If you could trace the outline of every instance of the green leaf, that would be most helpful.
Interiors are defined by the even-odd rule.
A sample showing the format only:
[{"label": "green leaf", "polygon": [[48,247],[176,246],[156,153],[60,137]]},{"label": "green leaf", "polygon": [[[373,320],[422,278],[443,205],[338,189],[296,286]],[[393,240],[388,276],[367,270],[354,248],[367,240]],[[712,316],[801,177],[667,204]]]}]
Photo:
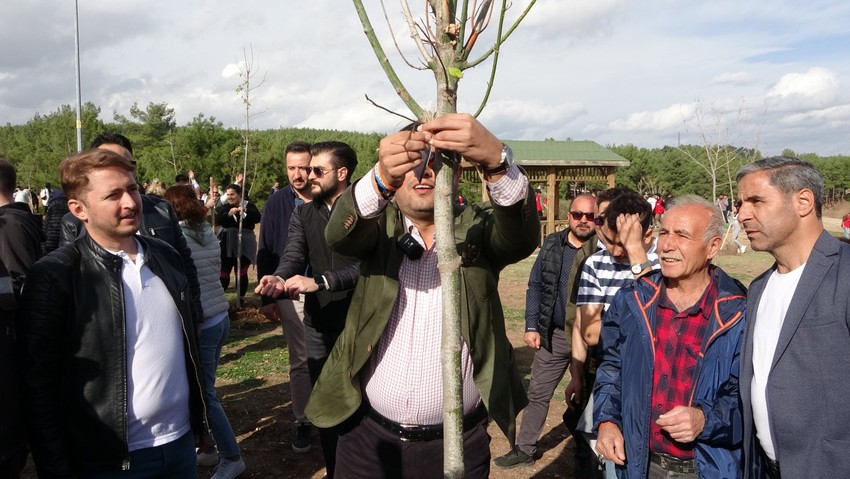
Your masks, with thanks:
[{"label": "green leaf", "polygon": [[448,70],[449,75],[455,78],[462,79],[463,77],[463,72],[457,67],[449,67]]}]

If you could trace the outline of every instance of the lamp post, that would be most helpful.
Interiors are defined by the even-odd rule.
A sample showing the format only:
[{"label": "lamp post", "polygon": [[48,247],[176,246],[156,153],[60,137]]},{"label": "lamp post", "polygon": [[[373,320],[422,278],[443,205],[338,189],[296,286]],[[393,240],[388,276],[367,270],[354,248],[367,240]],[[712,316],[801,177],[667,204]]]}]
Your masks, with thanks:
[{"label": "lamp post", "polygon": [[75,0],[75,45],[76,67],[76,93],[77,97],[76,120],[76,130],[77,152],[82,152],[82,133],[81,110],[81,88],[80,69],[79,36],[79,25],[78,0]]}]

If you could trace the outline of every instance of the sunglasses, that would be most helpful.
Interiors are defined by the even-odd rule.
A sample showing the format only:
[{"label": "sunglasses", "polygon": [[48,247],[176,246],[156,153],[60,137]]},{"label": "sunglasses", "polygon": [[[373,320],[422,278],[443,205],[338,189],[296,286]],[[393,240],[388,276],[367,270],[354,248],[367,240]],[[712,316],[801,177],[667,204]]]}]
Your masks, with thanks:
[{"label": "sunglasses", "polygon": [[595,225],[600,227],[604,225],[605,223],[605,217],[603,216],[596,216],[593,221]]},{"label": "sunglasses", "polygon": [[585,217],[590,221],[594,221],[595,214],[592,212],[570,211],[569,213],[572,219],[576,221],[580,220],[583,218],[581,217]]},{"label": "sunglasses", "polygon": [[326,174],[331,171],[337,170],[339,168],[332,168],[325,170],[317,166],[312,167],[308,166],[306,167],[298,167],[308,175],[312,173],[314,175],[318,178],[322,178]]}]

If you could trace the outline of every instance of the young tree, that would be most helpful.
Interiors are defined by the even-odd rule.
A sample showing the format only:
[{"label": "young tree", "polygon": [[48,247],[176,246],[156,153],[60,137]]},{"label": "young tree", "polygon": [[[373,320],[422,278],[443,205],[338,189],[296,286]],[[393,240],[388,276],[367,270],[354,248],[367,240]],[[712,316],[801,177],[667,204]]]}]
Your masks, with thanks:
[{"label": "young tree", "polygon": [[[474,67],[492,57],[491,75],[481,104],[475,116],[480,113],[487,101],[494,79],[501,46],[526,15],[536,0],[528,1],[526,7],[507,31],[503,31],[508,3],[503,0],[499,9],[493,0],[473,1],[471,7],[468,0],[427,0],[424,19],[414,19],[407,0],[400,0],[401,8],[408,27],[410,36],[420,54],[425,69],[432,70],[437,86],[437,107],[435,112],[428,112],[412,97],[395,72],[374,30],[361,0],[353,0],[365,33],[377,58],[390,82],[401,99],[420,122],[440,115],[457,112],[457,88],[464,70]],[[443,164],[437,167],[435,190],[435,221],[437,252],[442,288],[443,309],[442,348],[444,411],[444,477],[463,477],[463,468],[461,356],[459,258],[455,247],[453,225],[453,200],[457,195],[452,180],[459,165],[443,156]],[[471,57],[472,50],[489,24],[495,11],[498,21],[494,43],[477,58]],[[418,68],[405,58],[405,62],[413,68]]]},{"label": "young tree", "polygon": [[[256,84],[252,84],[258,71],[254,68],[253,50],[249,51],[243,48],[243,61],[240,66],[239,76],[243,79],[235,91],[241,96],[245,110],[244,111],[245,128],[242,133],[243,143],[243,159],[241,171],[241,178],[243,178],[242,190],[243,192],[242,203],[246,204],[247,199],[250,195],[247,176],[249,153],[251,146],[251,140],[250,120],[255,114],[251,113],[251,94],[264,83],[265,79]],[[237,272],[241,271],[242,231],[243,215],[239,215],[237,240],[236,291],[240,291],[240,276]],[[251,184],[256,177],[257,173],[257,164],[255,161]],[[237,293],[236,307],[241,308],[241,298]]]},{"label": "young tree", "polygon": [[[733,165],[743,157],[742,153],[755,151],[758,145],[759,129],[751,132],[748,123],[749,111],[743,99],[735,111],[727,111],[715,104],[711,104],[709,113],[704,111],[701,100],[697,100],[692,122],[701,140],[700,145],[705,155],[697,155],[688,148],[680,147],[680,151],[690,160],[704,170],[711,180],[711,197],[713,202],[717,197],[717,188],[719,175],[724,175],[728,185],[730,198],[734,198]],[[752,133],[751,140],[745,137]]]}]

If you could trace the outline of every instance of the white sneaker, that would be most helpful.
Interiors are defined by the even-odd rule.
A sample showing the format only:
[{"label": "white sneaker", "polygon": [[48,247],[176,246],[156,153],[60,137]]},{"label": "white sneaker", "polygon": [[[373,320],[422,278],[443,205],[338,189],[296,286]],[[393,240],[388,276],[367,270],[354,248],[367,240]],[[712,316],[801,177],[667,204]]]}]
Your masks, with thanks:
[{"label": "white sneaker", "polygon": [[739,248],[739,253],[743,254],[746,250],[746,246],[745,245],[741,245]]},{"label": "white sneaker", "polygon": [[218,452],[212,451],[214,452],[201,452],[197,454],[197,464],[200,466],[206,466],[208,467],[217,465],[220,461]]},{"label": "white sneaker", "polygon": [[235,461],[222,458],[211,479],[233,479],[237,477],[246,470],[246,466],[241,457]]}]

